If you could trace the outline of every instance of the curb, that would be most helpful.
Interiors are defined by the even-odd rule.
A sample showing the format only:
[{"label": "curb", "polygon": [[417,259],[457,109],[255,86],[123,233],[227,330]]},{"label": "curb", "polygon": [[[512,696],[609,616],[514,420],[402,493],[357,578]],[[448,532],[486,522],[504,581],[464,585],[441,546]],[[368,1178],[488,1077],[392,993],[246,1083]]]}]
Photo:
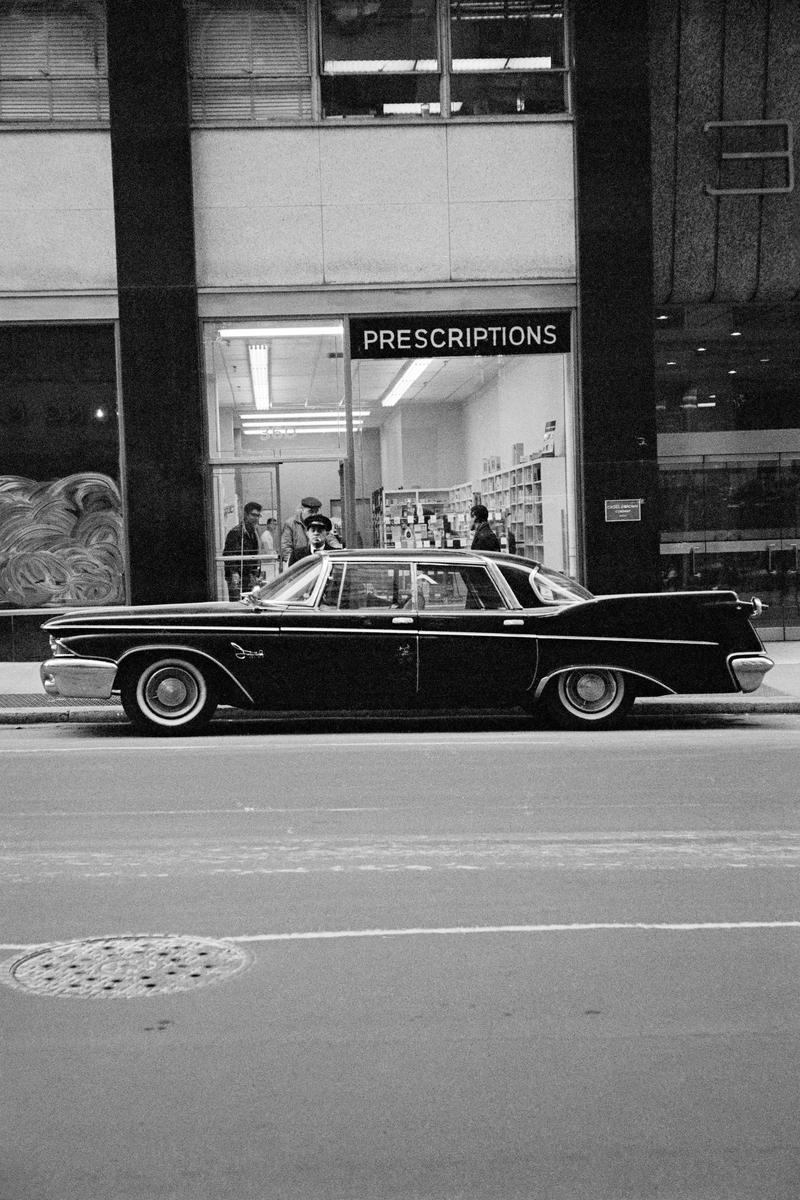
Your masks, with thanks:
[{"label": "curb", "polygon": [[[787,714],[800,713],[800,699],[785,697],[746,698],[735,696],[715,698],[703,697],[668,697],[640,700],[635,703],[633,715],[656,716],[666,717],[672,714],[708,715],[719,714]],[[51,708],[31,707],[20,707],[16,709],[0,709],[0,726],[38,724],[131,724],[120,706],[96,707],[83,706],[74,708],[66,707]],[[271,712],[224,708],[216,712],[212,723],[227,722],[267,721],[277,719],[308,719],[312,714],[308,712]],[[380,713],[356,714],[349,711],[331,712],[324,714],[331,719],[357,720],[359,715],[374,717]],[[425,715],[443,717],[445,712],[408,714],[417,718]],[[473,716],[480,714],[476,710],[452,715]],[[493,716],[502,715],[499,710],[492,710]]]}]

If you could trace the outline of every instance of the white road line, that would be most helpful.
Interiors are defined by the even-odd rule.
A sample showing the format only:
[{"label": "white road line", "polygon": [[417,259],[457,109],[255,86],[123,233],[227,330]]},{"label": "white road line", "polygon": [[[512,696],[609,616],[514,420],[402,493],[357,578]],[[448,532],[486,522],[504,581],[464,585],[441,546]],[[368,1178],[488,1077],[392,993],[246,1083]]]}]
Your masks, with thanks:
[{"label": "white road line", "polygon": [[[511,735],[475,732],[464,734],[455,733],[435,740],[431,735],[399,731],[392,739],[379,739],[366,732],[358,736],[358,740],[345,740],[335,733],[323,734],[303,741],[303,756],[315,751],[328,753],[331,749],[365,749],[386,748],[417,753],[422,749],[458,746],[461,751],[465,745],[478,749],[485,745],[527,748],[563,744],[564,739],[539,737],[522,731]],[[0,755],[21,757],[51,754],[74,754],[82,756],[116,754],[151,753],[158,748],[173,753],[182,751],[194,754],[204,751],[217,755],[220,750],[220,743],[182,743],[161,739],[157,741],[127,745],[77,746],[45,746],[26,748],[0,748]],[[290,735],[264,735],[265,740],[257,745],[238,740],[225,743],[235,747],[237,759],[247,752],[263,754],[283,750],[297,751],[298,741],[304,735],[303,731]]]},{"label": "white road line", "polygon": [[[293,932],[231,935],[212,935],[218,940],[247,944],[280,942],[340,940],[427,936],[466,936],[473,935],[632,932],[656,932],[679,933],[704,932],[734,932],[772,930],[800,930],[800,920],[771,920],[766,921],[712,922],[599,922],[517,925],[390,928]],[[40,947],[58,944],[58,939],[51,942],[29,943],[0,943],[0,952],[32,951]],[[119,936],[156,936],[151,933],[143,934],[115,933],[91,934],[87,938]],[[79,935],[60,940],[81,940]],[[174,934],[169,936],[187,936]]]}]

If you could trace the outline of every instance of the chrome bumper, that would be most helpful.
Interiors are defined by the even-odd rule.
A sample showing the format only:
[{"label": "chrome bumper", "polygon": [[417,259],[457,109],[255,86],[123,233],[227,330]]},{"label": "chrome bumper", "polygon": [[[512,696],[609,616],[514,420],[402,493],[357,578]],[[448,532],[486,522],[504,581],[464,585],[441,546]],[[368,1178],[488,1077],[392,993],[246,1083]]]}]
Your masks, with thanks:
[{"label": "chrome bumper", "polygon": [[765,675],[774,666],[774,662],[765,654],[734,657],[729,660],[730,670],[741,691],[746,692],[755,691],[761,684]]},{"label": "chrome bumper", "polygon": [[48,695],[56,697],[87,697],[101,699],[110,699],[118,665],[112,661],[63,656],[49,659],[40,665],[40,677],[45,691]]}]

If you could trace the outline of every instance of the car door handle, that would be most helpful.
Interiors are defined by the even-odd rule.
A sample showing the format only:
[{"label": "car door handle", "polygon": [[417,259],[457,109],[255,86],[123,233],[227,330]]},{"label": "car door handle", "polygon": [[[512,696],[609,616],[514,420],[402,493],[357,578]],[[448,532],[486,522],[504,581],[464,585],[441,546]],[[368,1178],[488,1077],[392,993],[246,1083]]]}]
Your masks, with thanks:
[{"label": "car door handle", "polygon": [[504,626],[524,626],[524,619],[506,619],[502,622]]},{"label": "car door handle", "polygon": [[410,616],[395,616],[392,620],[392,625],[406,625],[413,624],[414,618]]}]

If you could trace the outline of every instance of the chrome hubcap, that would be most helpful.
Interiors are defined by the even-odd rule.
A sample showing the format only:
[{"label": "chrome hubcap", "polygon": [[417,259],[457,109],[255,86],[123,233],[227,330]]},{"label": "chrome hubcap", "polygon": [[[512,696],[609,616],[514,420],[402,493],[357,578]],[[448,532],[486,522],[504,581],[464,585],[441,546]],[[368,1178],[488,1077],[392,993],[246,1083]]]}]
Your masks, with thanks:
[{"label": "chrome hubcap", "polygon": [[579,677],[575,685],[575,691],[578,698],[588,704],[595,704],[603,698],[607,690],[607,684],[602,676],[595,674],[586,674]]},{"label": "chrome hubcap", "polygon": [[174,720],[190,715],[202,701],[202,689],[200,683],[188,669],[176,664],[171,664],[156,670],[145,680],[140,692],[144,706],[154,717]]}]

